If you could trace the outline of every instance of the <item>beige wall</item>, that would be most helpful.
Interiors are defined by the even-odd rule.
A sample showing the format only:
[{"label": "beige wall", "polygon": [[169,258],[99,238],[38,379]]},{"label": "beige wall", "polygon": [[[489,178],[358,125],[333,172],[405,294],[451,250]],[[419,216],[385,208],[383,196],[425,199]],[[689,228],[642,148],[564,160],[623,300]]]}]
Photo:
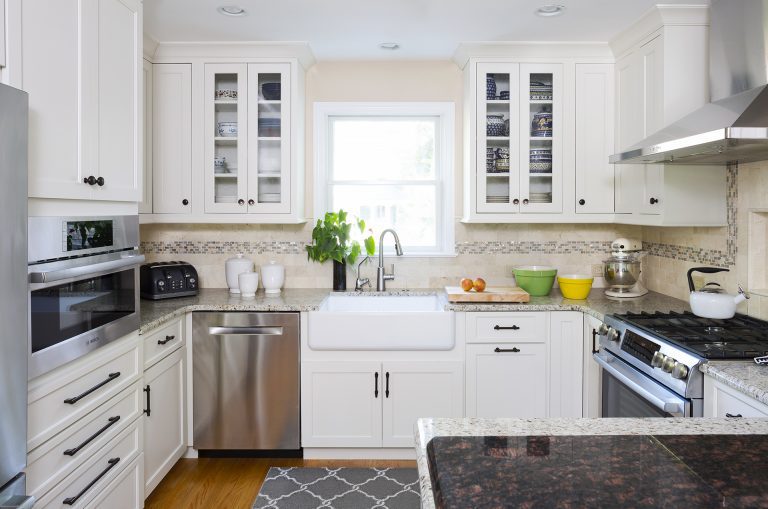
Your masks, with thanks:
[{"label": "beige wall", "polygon": [[[458,218],[462,203],[462,161],[463,73],[454,63],[446,61],[428,62],[321,62],[312,67],[306,77],[306,209],[308,218],[313,215],[313,153],[313,108],[316,101],[451,101],[455,103],[455,211]],[[402,258],[386,262],[396,262],[396,279],[387,286],[394,288],[422,288],[456,284],[461,277],[483,277],[492,285],[509,284],[512,279],[512,266],[523,264],[542,264],[555,266],[563,273],[591,273],[592,266],[601,263],[608,253],[566,254],[541,252],[530,254],[477,254],[438,258]],[[478,243],[532,241],[538,242],[609,241],[622,236],[641,236],[640,227],[609,225],[466,225],[456,221],[455,237],[457,243]],[[141,229],[142,241],[183,241],[262,242],[266,241],[309,242],[314,221],[310,219],[306,225],[144,225]],[[331,287],[331,263],[321,265],[307,261],[306,254],[277,254],[267,248],[266,252],[248,254],[258,266],[273,258],[286,266],[286,287]],[[184,259],[198,267],[202,287],[225,287],[224,262],[234,251],[215,254],[147,254],[150,260]],[[363,269],[365,276],[375,279],[374,263]],[[347,286],[354,286],[354,274],[350,272]]]}]

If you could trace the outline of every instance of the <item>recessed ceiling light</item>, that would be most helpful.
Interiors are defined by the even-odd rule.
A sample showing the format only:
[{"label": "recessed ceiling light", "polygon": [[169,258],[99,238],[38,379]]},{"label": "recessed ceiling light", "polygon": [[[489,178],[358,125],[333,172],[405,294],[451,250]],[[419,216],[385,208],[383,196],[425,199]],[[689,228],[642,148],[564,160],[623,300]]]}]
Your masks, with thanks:
[{"label": "recessed ceiling light", "polygon": [[565,11],[565,6],[557,4],[548,4],[540,7],[535,11],[536,15],[544,17],[549,17],[561,15]]},{"label": "recessed ceiling light", "polygon": [[219,13],[229,16],[243,16],[247,13],[243,8],[233,5],[228,6],[222,6],[217,9]]},{"label": "recessed ceiling light", "polygon": [[396,50],[400,48],[400,44],[393,42],[385,42],[379,44],[379,48],[385,50]]}]

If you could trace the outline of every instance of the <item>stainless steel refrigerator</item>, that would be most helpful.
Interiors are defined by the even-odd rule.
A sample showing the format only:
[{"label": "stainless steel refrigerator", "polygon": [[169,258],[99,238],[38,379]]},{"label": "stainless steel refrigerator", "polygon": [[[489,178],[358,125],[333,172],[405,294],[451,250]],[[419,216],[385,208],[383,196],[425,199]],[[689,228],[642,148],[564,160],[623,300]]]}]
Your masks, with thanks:
[{"label": "stainless steel refrigerator", "polygon": [[32,507],[33,500],[26,496],[24,469],[26,465],[27,439],[27,389],[28,339],[27,238],[27,167],[28,99],[27,93],[0,84],[0,183],[0,230],[4,239],[0,243],[0,508]]}]

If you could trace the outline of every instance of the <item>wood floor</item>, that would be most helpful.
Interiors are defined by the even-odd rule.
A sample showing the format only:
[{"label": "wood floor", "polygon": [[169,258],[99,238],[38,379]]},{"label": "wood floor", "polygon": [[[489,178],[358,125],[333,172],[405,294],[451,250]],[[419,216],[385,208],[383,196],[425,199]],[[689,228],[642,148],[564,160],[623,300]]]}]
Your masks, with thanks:
[{"label": "wood floor", "polygon": [[259,491],[268,470],[272,466],[341,467],[369,467],[416,468],[416,461],[318,460],[288,459],[276,459],[205,458],[201,459],[181,459],[151,494],[145,503],[145,509],[182,509],[207,508],[250,509]]}]

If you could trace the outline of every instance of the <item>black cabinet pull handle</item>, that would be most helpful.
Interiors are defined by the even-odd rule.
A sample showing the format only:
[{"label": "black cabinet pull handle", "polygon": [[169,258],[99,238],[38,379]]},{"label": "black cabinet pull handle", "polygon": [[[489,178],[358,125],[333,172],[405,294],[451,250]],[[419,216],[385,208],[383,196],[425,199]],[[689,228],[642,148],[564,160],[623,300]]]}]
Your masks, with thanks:
[{"label": "black cabinet pull handle", "polygon": [[175,335],[167,335],[164,340],[159,340],[157,341],[158,345],[164,345],[171,341],[175,339]]},{"label": "black cabinet pull handle", "polygon": [[652,197],[651,199],[650,197],[649,203],[652,205],[656,204],[660,201],[657,199]]},{"label": "black cabinet pull handle", "polygon": [[102,177],[98,177],[96,180],[96,184],[99,186],[103,186],[105,183],[105,179]]},{"label": "black cabinet pull handle", "polygon": [[519,326],[515,325],[509,326],[505,326],[495,325],[494,328],[494,330],[519,330],[520,328]]},{"label": "black cabinet pull handle", "polygon": [[585,205],[586,201],[584,199],[580,199],[578,203],[580,204],[578,205]]},{"label": "black cabinet pull handle", "polygon": [[185,198],[185,199],[182,200],[182,204],[185,206],[189,204],[189,200]]},{"label": "black cabinet pull handle", "polygon": [[377,371],[375,374],[375,390],[374,392],[375,398],[378,398],[379,391],[378,386],[378,382],[379,374]]},{"label": "black cabinet pull handle", "polygon": [[386,380],[385,391],[385,397],[388,398],[389,398],[389,383],[390,373],[388,372],[386,372],[385,376]]},{"label": "black cabinet pull handle", "polygon": [[144,410],[144,412],[149,418],[151,415],[151,389],[150,385],[147,385],[143,390],[146,394],[146,410]]},{"label": "black cabinet pull handle", "polygon": [[108,460],[109,466],[103,471],[94,479],[79,493],[74,497],[70,497],[63,500],[63,504],[68,505],[74,505],[78,500],[113,468],[117,465],[121,458],[117,457]]},{"label": "black cabinet pull handle", "polygon": [[121,372],[115,372],[109,374],[107,379],[101,382],[90,389],[77,396],[63,400],[65,404],[74,404],[110,382],[114,380],[120,376]]},{"label": "black cabinet pull handle", "polygon": [[742,414],[733,414],[727,413],[724,415],[728,418],[741,418],[743,417]]},{"label": "black cabinet pull handle", "polygon": [[598,334],[597,330],[593,328],[592,331],[592,353],[599,353],[599,351],[596,346],[596,338]]},{"label": "black cabinet pull handle", "polygon": [[65,450],[62,454],[69,456],[74,456],[84,447],[120,420],[120,416],[116,416],[108,418],[108,423],[87,439],[79,445],[77,447]]},{"label": "black cabinet pull handle", "polygon": [[521,350],[516,347],[514,347],[511,349],[502,349],[498,347],[497,346],[494,350],[495,353],[504,353],[508,352],[517,353],[521,351]]}]

